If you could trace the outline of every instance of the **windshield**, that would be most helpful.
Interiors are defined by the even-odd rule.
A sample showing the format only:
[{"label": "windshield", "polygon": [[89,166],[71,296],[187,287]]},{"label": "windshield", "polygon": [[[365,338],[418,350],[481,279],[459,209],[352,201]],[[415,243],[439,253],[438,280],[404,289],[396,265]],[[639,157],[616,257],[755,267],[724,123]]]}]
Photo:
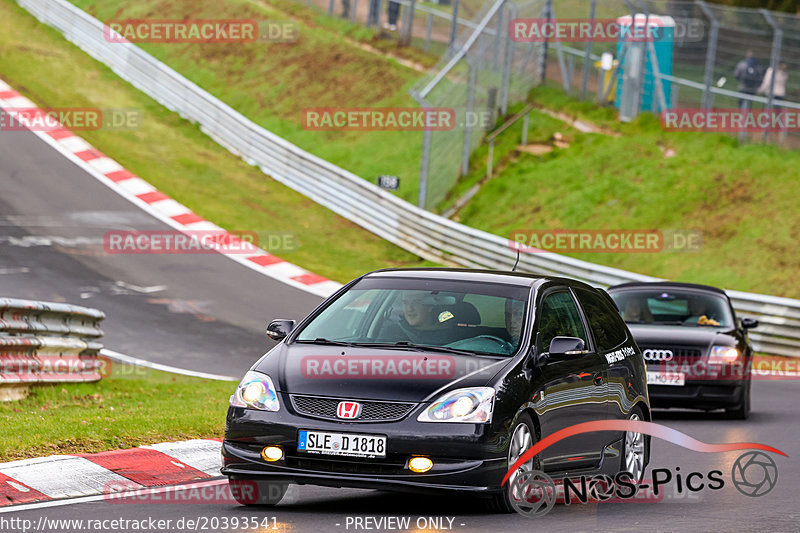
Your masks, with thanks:
[{"label": "windshield", "polygon": [[510,285],[454,281],[389,278],[361,280],[326,308],[301,330],[294,342],[343,343],[358,345],[428,349],[473,354],[509,356],[517,351],[524,326],[529,288]]},{"label": "windshield", "polygon": [[655,290],[628,290],[615,292],[611,294],[625,322],[631,324],[660,324],[679,325],[691,327],[730,327],[734,322],[726,299],[722,296],[679,289]]}]

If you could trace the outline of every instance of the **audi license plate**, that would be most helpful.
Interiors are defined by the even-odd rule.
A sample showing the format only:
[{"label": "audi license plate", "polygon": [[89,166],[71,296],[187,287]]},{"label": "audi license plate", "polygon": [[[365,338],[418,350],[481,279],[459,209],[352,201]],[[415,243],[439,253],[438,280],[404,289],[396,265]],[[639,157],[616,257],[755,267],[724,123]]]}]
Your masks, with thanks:
[{"label": "audi license plate", "polygon": [[647,383],[655,385],[682,386],[685,384],[685,373],[675,373],[655,371],[647,371]]},{"label": "audi license plate", "polygon": [[313,454],[321,454],[343,456],[373,458],[386,458],[386,436],[366,434],[336,433],[305,430],[300,430],[298,437],[298,451]]}]

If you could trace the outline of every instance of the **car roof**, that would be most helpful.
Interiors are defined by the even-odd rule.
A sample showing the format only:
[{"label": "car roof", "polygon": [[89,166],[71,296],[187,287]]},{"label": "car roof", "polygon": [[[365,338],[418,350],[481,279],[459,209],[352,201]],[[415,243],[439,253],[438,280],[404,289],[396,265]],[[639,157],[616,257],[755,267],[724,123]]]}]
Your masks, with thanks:
[{"label": "car roof", "polygon": [[608,288],[607,290],[611,292],[618,289],[639,288],[682,288],[713,292],[727,296],[724,290],[714,287],[705,285],[689,283],[664,281],[662,282],[632,282],[616,285]]},{"label": "car roof", "polygon": [[529,287],[537,287],[549,282],[562,283],[566,285],[594,288],[584,283],[573,279],[551,276],[543,276],[529,273],[504,271],[473,269],[431,267],[433,268],[402,268],[382,269],[365,274],[364,278],[393,277],[461,280],[492,283],[501,283]]}]

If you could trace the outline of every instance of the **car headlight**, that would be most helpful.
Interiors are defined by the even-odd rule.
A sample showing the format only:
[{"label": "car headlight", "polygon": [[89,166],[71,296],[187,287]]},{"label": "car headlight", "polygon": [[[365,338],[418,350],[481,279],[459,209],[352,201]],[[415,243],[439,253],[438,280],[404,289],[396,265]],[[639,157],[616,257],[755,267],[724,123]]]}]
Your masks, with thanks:
[{"label": "car headlight", "polygon": [[455,390],[440,397],[418,416],[418,422],[448,422],[481,423],[491,422],[495,390],[490,387],[480,387],[478,388],[468,388]]},{"label": "car headlight", "polygon": [[739,357],[739,352],[736,348],[728,346],[712,346],[709,362],[714,363],[731,363],[736,362]]},{"label": "car headlight", "polygon": [[230,406],[251,408],[266,411],[278,411],[280,407],[276,390],[271,379],[268,375],[254,371],[248,371],[237,387],[235,393],[230,397]]}]

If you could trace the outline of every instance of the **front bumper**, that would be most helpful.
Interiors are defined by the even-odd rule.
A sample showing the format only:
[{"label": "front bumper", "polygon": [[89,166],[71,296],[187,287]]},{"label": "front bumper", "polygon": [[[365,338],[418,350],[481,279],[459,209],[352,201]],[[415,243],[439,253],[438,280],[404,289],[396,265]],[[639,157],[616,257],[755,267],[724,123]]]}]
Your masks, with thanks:
[{"label": "front bumper", "polygon": [[743,381],[717,382],[701,381],[703,382],[687,382],[684,386],[648,385],[651,407],[655,408],[664,407],[675,407],[699,409],[713,409],[738,406],[741,402],[747,386]]},{"label": "front bumper", "polygon": [[[488,424],[422,423],[416,421],[417,409],[402,421],[386,423],[346,423],[302,417],[284,408],[278,412],[264,412],[234,407],[229,409],[222,449],[223,463],[222,474],[234,479],[260,479],[303,484],[416,492],[458,491],[476,494],[487,494],[501,490],[500,482],[507,470],[505,432],[494,432]],[[359,458],[309,454],[296,450],[299,429],[387,435],[387,458]],[[417,454],[430,457],[435,465],[426,473],[413,473],[408,468],[408,460]],[[285,456],[279,461],[265,462],[259,453],[267,445],[282,446]]]}]

